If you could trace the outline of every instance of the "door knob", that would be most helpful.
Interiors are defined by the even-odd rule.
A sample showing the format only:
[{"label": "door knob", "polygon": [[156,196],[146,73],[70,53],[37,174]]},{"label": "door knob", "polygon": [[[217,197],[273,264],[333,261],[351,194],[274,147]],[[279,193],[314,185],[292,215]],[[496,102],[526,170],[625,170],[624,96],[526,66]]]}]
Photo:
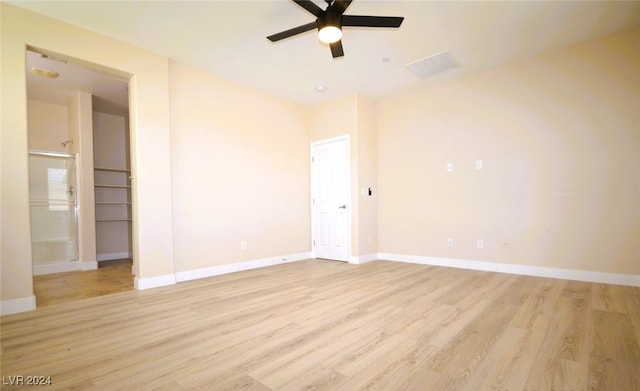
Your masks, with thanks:
[{"label": "door knob", "polygon": [[346,205],[342,205],[342,206],[337,207],[341,209],[346,209]]}]

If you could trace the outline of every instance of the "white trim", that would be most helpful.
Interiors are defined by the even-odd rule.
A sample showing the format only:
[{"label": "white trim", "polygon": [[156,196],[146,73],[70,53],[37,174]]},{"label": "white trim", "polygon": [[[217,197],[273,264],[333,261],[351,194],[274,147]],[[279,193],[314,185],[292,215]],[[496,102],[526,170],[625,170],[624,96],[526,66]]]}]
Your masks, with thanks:
[{"label": "white trim", "polygon": [[98,261],[89,261],[85,262],[75,261],[70,261],[68,262],[63,262],[48,264],[39,264],[33,265],[33,275],[42,275],[65,272],[79,271],[96,270],[98,267]]},{"label": "white trim", "polygon": [[0,302],[0,315],[7,315],[24,312],[31,311],[36,309],[36,300],[34,295],[16,299],[6,300]]},{"label": "white trim", "polygon": [[131,252],[118,252],[116,253],[107,253],[97,254],[96,259],[97,257],[97,261],[107,261],[112,260],[129,259],[133,256]]},{"label": "white trim", "polygon": [[347,140],[351,139],[349,134],[344,134],[342,135],[341,135],[329,138],[318,140],[311,142],[311,146],[319,145],[343,140]]},{"label": "white trim", "polygon": [[47,264],[33,264],[33,275],[42,275],[58,273],[76,271],[82,270],[82,267],[79,261],[70,261],[66,262],[63,262]]},{"label": "white trim", "polygon": [[176,277],[173,273],[168,275],[156,276],[157,277],[142,278],[134,277],[134,286],[136,290],[144,290],[153,288],[167,286],[176,284]]},{"label": "white trim", "polygon": [[418,264],[440,266],[496,272],[542,277],[590,282],[602,283],[640,287],[640,275],[621,274],[571,269],[565,269],[511,264],[466,260],[409,255],[385,253],[379,253],[379,258],[390,261],[414,263]]},{"label": "white trim", "polygon": [[350,262],[350,258],[352,241],[352,211],[353,203],[351,191],[352,184],[351,169],[351,143],[349,134],[345,134],[339,136],[315,141],[310,143],[309,153],[310,173],[310,196],[311,230],[311,252],[310,257],[316,260],[315,245],[314,247],[315,231],[314,206],[313,202],[315,187],[315,181],[316,177],[313,164],[314,154],[314,147],[320,145],[339,141],[346,140],[347,155],[347,159],[346,163],[347,167],[347,197],[348,201],[347,232],[347,254],[346,259],[340,261]]},{"label": "white trim", "polygon": [[34,155],[43,156],[54,157],[71,158],[69,157],[77,158],[78,153],[65,153],[50,151],[42,150],[30,149],[28,152],[29,155]]},{"label": "white trim", "polygon": [[237,263],[227,264],[198,269],[179,272],[176,273],[176,281],[180,282],[203,278],[230,273],[281,264],[299,261],[309,259],[311,258],[311,252],[303,252],[305,253],[300,253],[254,260]]},{"label": "white trim", "polygon": [[371,254],[370,254],[358,256],[351,256],[349,262],[351,264],[363,264],[369,262],[374,261],[379,259],[379,254],[375,253]]},{"label": "white trim", "polygon": [[96,261],[88,261],[86,262],[81,262],[81,270],[83,271],[92,270],[96,270],[98,267],[98,262]]}]

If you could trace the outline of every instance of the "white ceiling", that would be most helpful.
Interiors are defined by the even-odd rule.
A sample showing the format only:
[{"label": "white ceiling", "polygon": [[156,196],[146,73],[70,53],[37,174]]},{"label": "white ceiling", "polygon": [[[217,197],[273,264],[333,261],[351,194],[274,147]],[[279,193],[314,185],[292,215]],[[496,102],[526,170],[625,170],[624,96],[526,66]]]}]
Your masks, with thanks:
[{"label": "white ceiling", "polygon": [[[119,109],[128,107],[128,80],[122,77],[114,76],[110,74],[93,70],[76,63],[51,55],[28,50],[26,58],[28,71],[27,78],[28,98],[55,103],[66,104],[77,91],[92,93],[100,98],[96,103],[102,105],[102,110],[113,111],[122,111]],[[58,74],[58,78],[48,78],[37,75],[30,71],[34,68],[51,71]]]},{"label": "white ceiling", "polygon": [[[345,13],[355,15],[404,16],[405,20],[400,29],[345,28],[343,39],[345,57],[332,59],[329,48],[319,42],[313,31],[275,43],[268,41],[265,36],[313,21],[314,17],[291,1],[284,0],[272,1],[265,0],[236,1],[122,1],[110,2],[45,1],[11,2],[16,5],[135,45],[228,80],[303,104],[312,104],[357,92],[375,98],[397,90],[438,82],[467,73],[490,68],[614,33],[640,27],[640,2],[604,1],[600,2],[524,1],[492,2],[477,1],[461,2],[355,0]],[[421,80],[405,68],[407,64],[448,50],[460,63],[461,67]],[[317,84],[328,88],[322,94],[315,91]],[[321,7],[326,7],[321,0],[313,0]]]}]

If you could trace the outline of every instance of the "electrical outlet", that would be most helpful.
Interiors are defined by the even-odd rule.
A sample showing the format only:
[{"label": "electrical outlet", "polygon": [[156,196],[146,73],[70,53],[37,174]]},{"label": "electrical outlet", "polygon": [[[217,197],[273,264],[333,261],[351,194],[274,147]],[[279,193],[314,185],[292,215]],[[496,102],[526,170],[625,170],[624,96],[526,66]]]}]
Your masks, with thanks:
[{"label": "electrical outlet", "polygon": [[482,170],[483,168],[483,162],[482,160],[478,160],[475,162],[475,166],[477,170]]},{"label": "electrical outlet", "polygon": [[240,249],[242,250],[246,250],[247,248],[247,242],[245,241],[241,241],[240,245]]},{"label": "electrical outlet", "polygon": [[452,172],[453,170],[453,163],[447,163],[447,172]]},{"label": "electrical outlet", "polygon": [[447,242],[447,246],[449,247],[453,247],[453,238],[448,238]]},{"label": "electrical outlet", "polygon": [[479,239],[480,240],[477,240],[476,244],[478,249],[482,249],[484,245],[483,240]]}]

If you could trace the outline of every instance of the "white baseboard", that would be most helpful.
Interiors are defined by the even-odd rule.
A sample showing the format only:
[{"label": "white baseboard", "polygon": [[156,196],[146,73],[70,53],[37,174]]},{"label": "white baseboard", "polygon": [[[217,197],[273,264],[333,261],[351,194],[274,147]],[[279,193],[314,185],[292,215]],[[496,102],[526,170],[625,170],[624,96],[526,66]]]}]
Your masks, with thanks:
[{"label": "white baseboard", "polygon": [[96,261],[90,261],[88,262],[81,262],[81,270],[83,271],[92,270],[96,270],[98,267],[98,262]]},{"label": "white baseboard", "polygon": [[0,301],[0,315],[7,315],[35,310],[36,308],[36,304],[35,295],[25,297],[16,299],[6,300]]},{"label": "white baseboard", "polygon": [[363,264],[369,262],[374,261],[379,259],[379,254],[375,253],[371,254],[356,256],[351,256],[349,262],[351,264]]},{"label": "white baseboard", "polygon": [[144,290],[153,288],[167,286],[176,284],[176,278],[174,274],[167,274],[169,275],[155,276],[157,277],[142,278],[134,277],[134,288],[137,290]]},{"label": "white baseboard", "polygon": [[119,252],[115,253],[107,253],[97,254],[96,259],[97,257],[97,261],[104,261],[113,260],[128,259],[133,257],[132,253],[128,252]]},{"label": "white baseboard", "polygon": [[71,261],[67,262],[64,262],[48,264],[33,264],[33,275],[41,275],[57,273],[76,271],[82,270],[82,264],[78,261]]},{"label": "white baseboard", "polygon": [[180,282],[203,278],[230,273],[258,268],[280,264],[299,261],[311,258],[311,252],[303,252],[305,253],[300,253],[254,260],[237,263],[227,264],[198,269],[179,272],[176,273],[176,281]]},{"label": "white baseboard", "polygon": [[98,262],[96,261],[85,262],[75,261],[71,261],[69,262],[64,262],[48,264],[39,264],[33,265],[33,275],[42,275],[66,272],[79,271],[94,270],[98,268]]},{"label": "white baseboard", "polygon": [[393,261],[440,266],[505,273],[523,275],[590,282],[602,283],[640,287],[640,275],[620,274],[580,270],[508,264],[478,261],[452,259],[410,255],[385,253],[378,253],[379,259]]}]

